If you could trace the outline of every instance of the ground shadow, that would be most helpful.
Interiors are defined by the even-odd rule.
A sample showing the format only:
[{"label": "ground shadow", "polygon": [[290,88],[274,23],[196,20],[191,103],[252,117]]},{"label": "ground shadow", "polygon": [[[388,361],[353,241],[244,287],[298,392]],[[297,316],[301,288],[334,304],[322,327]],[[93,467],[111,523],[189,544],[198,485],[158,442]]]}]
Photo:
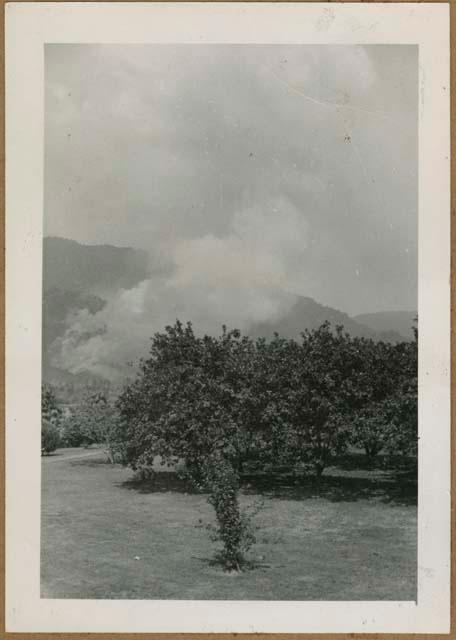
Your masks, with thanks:
[{"label": "ground shadow", "polygon": [[72,460],[68,460],[68,464],[73,467],[77,466],[81,466],[91,468],[95,468],[101,466],[106,466],[110,467],[114,465],[109,461],[106,456],[100,453],[100,457],[90,457]]},{"label": "ground shadow", "polygon": [[176,472],[171,470],[167,471],[160,471],[154,472],[153,476],[149,478],[142,478],[138,476],[134,476],[130,479],[116,484],[116,486],[126,489],[136,491],[143,494],[152,493],[160,493],[175,492],[188,494],[191,493],[199,493],[188,479]]},{"label": "ground shadow", "polygon": [[295,477],[291,475],[279,477],[257,476],[244,479],[243,488],[245,493],[262,495],[272,498],[277,498],[291,500],[302,500],[316,498],[321,498],[334,502],[351,502],[366,499],[375,499],[385,503],[392,503],[404,505],[417,505],[417,485],[411,478],[392,473],[388,479],[343,476],[342,475],[324,475],[318,480],[309,476]]},{"label": "ground shadow", "polygon": [[417,469],[416,460],[402,456],[393,456],[380,453],[371,457],[366,456],[364,452],[358,451],[349,451],[337,457],[336,464],[337,469],[345,472],[356,471],[365,471],[368,473],[376,473],[383,474],[392,472],[395,474],[402,474],[407,473],[412,475],[417,473]]},{"label": "ground shadow", "polygon": [[[249,495],[262,495],[266,497],[289,500],[303,500],[317,498],[322,498],[334,502],[350,502],[366,499],[375,499],[385,503],[392,503],[400,505],[417,505],[417,484],[414,476],[409,473],[391,473],[388,478],[370,478],[350,477],[338,475],[324,475],[318,480],[309,476],[303,476],[297,477],[291,474],[264,474],[256,473],[242,476],[242,493]],[[143,479],[135,477],[116,485],[122,488],[136,491],[143,494],[164,492],[193,493],[198,493],[189,480],[170,470],[156,473],[150,479]]]},{"label": "ground shadow", "polygon": [[369,457],[363,452],[360,451],[348,452],[337,458],[337,467],[344,471],[386,471],[389,467],[388,461],[384,455],[380,453],[375,456]]},{"label": "ground shadow", "polygon": [[[226,571],[223,567],[223,563],[218,556],[216,552],[211,556],[200,557],[192,555],[191,558],[201,563],[219,570],[221,575],[227,575],[232,574],[241,575],[249,571],[261,569],[270,569],[272,565],[253,559],[246,559],[242,564],[240,570],[236,571]],[[283,568],[283,565],[278,565],[275,567],[282,566]]]}]

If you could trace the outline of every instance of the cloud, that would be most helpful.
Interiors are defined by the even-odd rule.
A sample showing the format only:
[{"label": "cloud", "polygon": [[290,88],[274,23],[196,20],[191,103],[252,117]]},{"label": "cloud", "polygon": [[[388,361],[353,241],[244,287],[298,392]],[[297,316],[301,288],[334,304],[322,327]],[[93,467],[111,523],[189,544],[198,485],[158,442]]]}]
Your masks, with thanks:
[{"label": "cloud", "polygon": [[[329,234],[342,208],[348,208],[353,216],[339,242],[350,244],[350,234],[359,227],[367,207],[376,219],[386,215],[394,218],[396,228],[411,230],[405,214],[416,206],[414,162],[416,131],[414,93],[406,88],[417,84],[413,66],[417,61],[406,47],[189,45],[49,45],[46,50],[46,151],[45,232],[86,242],[103,242],[152,248],[159,239],[179,235],[186,237],[227,231],[236,212],[266,199],[285,195],[303,209],[311,199],[316,230]],[[394,244],[394,237],[384,237],[383,244]]]}]

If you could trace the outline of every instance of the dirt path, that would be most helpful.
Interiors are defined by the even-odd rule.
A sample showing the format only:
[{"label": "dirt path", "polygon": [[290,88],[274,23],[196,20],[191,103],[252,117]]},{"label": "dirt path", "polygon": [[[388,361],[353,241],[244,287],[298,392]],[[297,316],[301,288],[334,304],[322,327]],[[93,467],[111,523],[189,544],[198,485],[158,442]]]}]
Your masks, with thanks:
[{"label": "dirt path", "polygon": [[64,462],[73,460],[99,456],[105,456],[104,450],[98,450],[84,453],[65,456],[66,455],[57,455],[43,456],[42,460],[50,461],[55,462]]}]

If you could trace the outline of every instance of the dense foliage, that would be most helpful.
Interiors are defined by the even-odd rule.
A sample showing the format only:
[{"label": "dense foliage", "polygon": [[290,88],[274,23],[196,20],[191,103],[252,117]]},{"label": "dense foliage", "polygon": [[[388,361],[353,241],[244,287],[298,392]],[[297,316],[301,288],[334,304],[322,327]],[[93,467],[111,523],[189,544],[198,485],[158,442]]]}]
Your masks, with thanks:
[{"label": "dense foliage", "polygon": [[60,443],[60,435],[58,430],[56,426],[50,422],[46,420],[42,420],[41,441],[41,451],[42,455],[48,455],[53,452],[59,447]]},{"label": "dense foliage", "polygon": [[367,397],[353,417],[351,428],[351,440],[353,444],[363,447],[368,457],[372,458],[382,450],[391,458],[411,458],[416,460],[417,447],[418,367],[418,336],[415,329],[415,341],[394,344],[368,343],[365,352],[366,386]]},{"label": "dense foliage", "polygon": [[81,402],[72,408],[71,414],[66,418],[63,431],[63,441],[66,446],[81,446],[88,447],[95,444],[100,444],[104,445],[108,460],[112,462],[115,458],[113,441],[113,436],[117,423],[117,411],[104,392],[93,392],[89,390]]},{"label": "dense foliage", "polygon": [[56,450],[60,443],[60,433],[63,419],[62,410],[58,402],[54,392],[50,387],[45,385],[41,390],[41,453],[47,455]]},{"label": "dense foliage", "polygon": [[241,475],[246,466],[264,470],[283,466],[300,471],[311,470],[318,478],[334,458],[350,444],[363,447],[369,457],[383,449],[393,456],[414,456],[417,448],[417,342],[392,344],[351,337],[340,326],[334,330],[326,323],[316,330],[303,333],[300,343],[275,336],[271,341],[244,337],[237,331],[224,331],[220,337],[196,336],[191,325],[178,323],[153,337],[149,359],[142,362],[139,376],[120,395],[118,405],[120,419],[116,427],[116,446],[124,462],[134,469],[150,469],[158,455],[164,464],[184,463],[186,471],[195,484],[206,489],[218,523],[218,538],[223,544],[222,559],[227,570],[242,566],[245,550],[253,541],[239,506],[238,495]]},{"label": "dense foliage", "polygon": [[61,426],[63,417],[62,409],[54,391],[49,385],[43,385],[41,391],[41,411],[42,419],[53,424],[58,428]]}]

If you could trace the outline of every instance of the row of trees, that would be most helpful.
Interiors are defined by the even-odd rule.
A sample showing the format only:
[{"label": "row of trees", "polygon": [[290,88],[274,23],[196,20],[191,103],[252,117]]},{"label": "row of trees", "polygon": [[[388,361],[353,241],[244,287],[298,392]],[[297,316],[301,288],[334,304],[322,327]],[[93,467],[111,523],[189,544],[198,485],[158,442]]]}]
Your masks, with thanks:
[{"label": "row of trees", "polygon": [[[137,378],[120,393],[115,408],[103,394],[92,394],[81,404],[80,409],[59,427],[65,441],[74,443],[82,435],[83,443],[103,442],[112,457],[138,471],[151,469],[157,456],[167,465],[184,464],[187,475],[195,485],[208,492],[210,504],[214,507],[217,524],[215,535],[222,543],[221,561],[226,569],[237,569],[243,564],[245,551],[254,540],[250,519],[240,508],[238,496],[242,472],[254,469],[271,472],[284,467],[297,473],[310,471],[319,478],[326,467],[351,444],[363,447],[370,458],[382,450],[391,456],[414,458],[417,450],[417,334],[414,341],[392,344],[351,337],[339,326],[333,331],[328,323],[315,330],[304,332],[299,342],[275,336],[272,340],[253,339],[225,329],[220,337],[196,336],[191,324],[177,323],[153,337],[149,358],[142,361]],[[50,424],[57,419],[43,409],[43,418]],[[44,392],[44,404],[52,404]]]},{"label": "row of trees", "polygon": [[224,331],[221,337],[197,337],[191,325],[178,322],[153,338],[149,359],[142,362],[139,377],[123,391],[118,400],[119,420],[115,442],[124,461],[134,469],[149,469],[158,455],[165,464],[174,465],[181,460],[193,482],[209,491],[209,501],[214,507],[218,524],[218,536],[223,542],[223,563],[227,569],[239,568],[244,559],[243,550],[253,538],[239,505],[238,496],[241,474],[246,467],[272,470],[285,466],[296,471],[313,471],[318,478],[334,458],[351,443],[362,445],[370,457],[383,449],[393,456],[415,456],[417,447],[417,341],[392,344],[351,337],[338,326],[334,332],[327,323],[316,330],[303,333],[300,343],[276,336],[271,340],[259,339],[255,341],[235,331]]},{"label": "row of trees", "polygon": [[246,464],[261,466],[304,466],[312,468],[318,476],[349,443],[363,447],[369,457],[383,449],[392,454],[411,455],[416,454],[417,402],[417,341],[392,344],[351,337],[339,326],[334,333],[328,324],[302,334],[301,343],[276,336],[272,341],[242,337],[238,331],[225,331],[220,338],[196,336],[191,325],[184,326],[179,323],[153,338],[150,358],[142,362],[139,377],[123,391],[118,400],[120,423],[115,444],[122,449],[122,457],[134,468],[148,467],[157,455],[170,464],[184,459],[187,469],[197,476],[208,456],[215,450],[222,450],[235,468],[242,471]]},{"label": "row of trees", "polygon": [[59,447],[88,447],[94,444],[103,444],[109,461],[113,461],[112,455],[114,444],[111,439],[118,421],[118,411],[106,393],[89,389],[81,395],[81,401],[74,405],[66,412],[52,387],[45,385],[42,389],[42,423],[41,444],[42,454],[46,455],[53,452]]}]

